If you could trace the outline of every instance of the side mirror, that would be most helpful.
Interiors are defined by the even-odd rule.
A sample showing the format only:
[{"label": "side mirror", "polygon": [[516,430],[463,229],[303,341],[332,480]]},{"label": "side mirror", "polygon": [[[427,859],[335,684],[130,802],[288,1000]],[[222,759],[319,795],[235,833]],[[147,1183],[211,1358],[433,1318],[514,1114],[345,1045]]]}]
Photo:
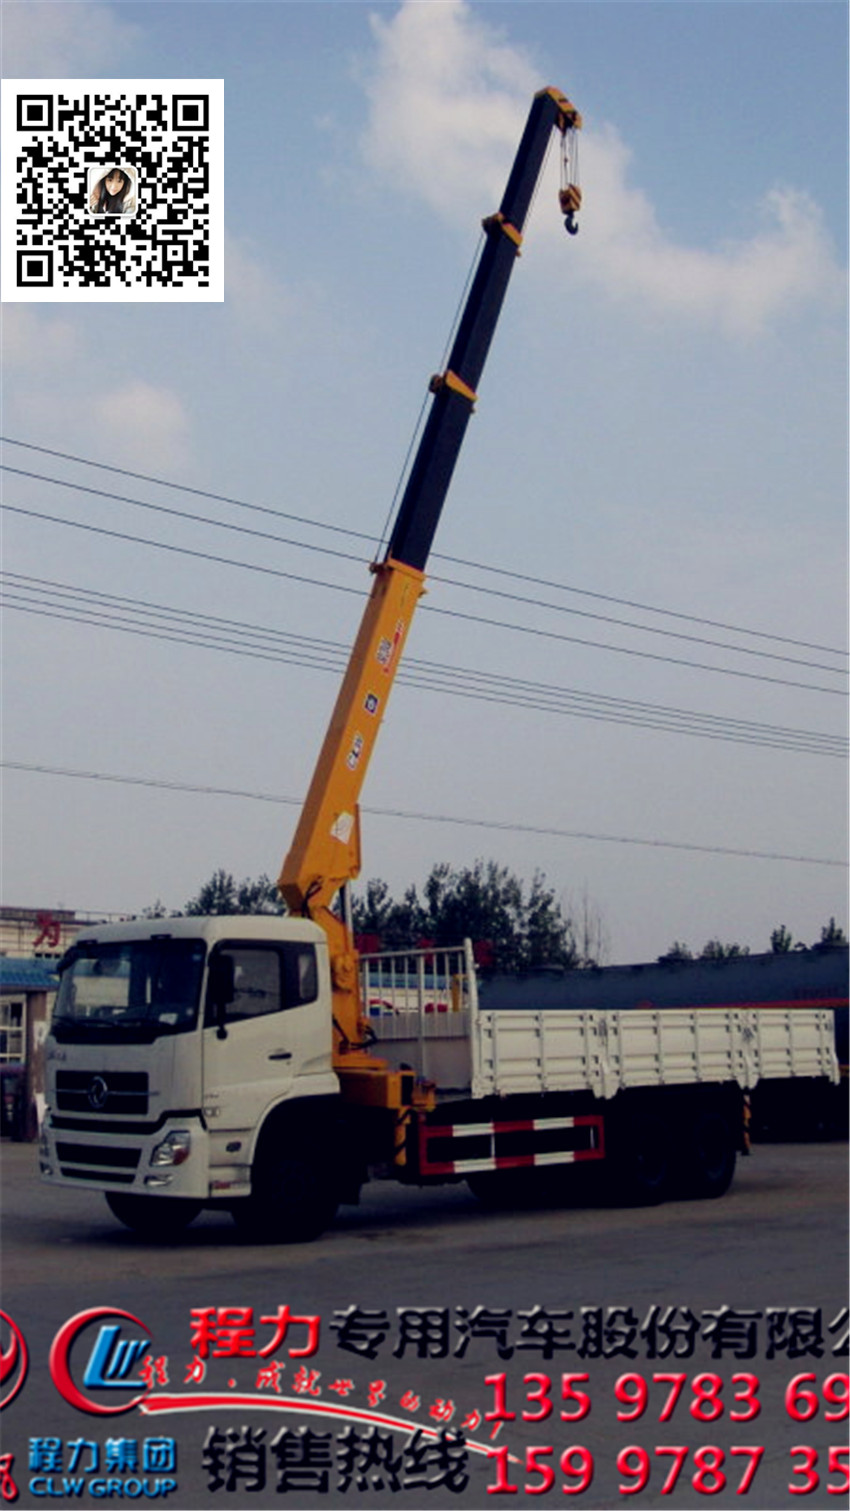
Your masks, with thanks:
[{"label": "side mirror", "polygon": [[207,993],[207,1020],[215,1023],[217,1030],[217,1037],[224,1040],[227,1036],[226,1019],[226,1009],[235,998],[235,978],[233,956],[223,953],[216,953],[210,959]]}]

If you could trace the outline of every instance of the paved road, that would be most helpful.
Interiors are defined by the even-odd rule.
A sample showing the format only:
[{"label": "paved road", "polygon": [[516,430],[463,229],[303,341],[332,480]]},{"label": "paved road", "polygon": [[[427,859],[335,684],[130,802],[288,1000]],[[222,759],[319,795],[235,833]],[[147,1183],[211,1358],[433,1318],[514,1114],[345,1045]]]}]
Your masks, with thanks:
[{"label": "paved road", "polygon": [[[117,1227],[99,1196],[41,1188],[31,1147],[3,1145],[3,1307],[21,1328],[31,1349],[30,1377],[3,1415],[4,1451],[14,1453],[20,1506],[148,1498],[169,1479],[167,1472],[88,1472],[93,1459],[142,1451],[152,1434],[178,1441],[177,1487],[167,1502],[180,1507],[475,1507],[519,1504],[648,1507],[841,1505],[847,1499],[827,1493],[828,1448],[847,1442],[846,1424],[826,1424],[823,1400],[811,1421],[794,1422],[785,1408],[785,1391],[796,1374],[813,1373],[812,1389],[848,1367],[828,1329],[847,1302],[848,1244],[847,1145],[762,1145],[743,1162],[730,1195],[717,1202],[678,1202],[644,1211],[606,1208],[486,1213],[461,1186],[407,1193],[394,1186],[370,1187],[360,1208],[345,1208],[334,1229],[312,1246],[284,1248],[245,1245],[226,1217],[204,1216],[177,1244],[153,1245]],[[168,1387],[183,1397],[202,1388],[225,1399],[204,1412],[92,1416],[64,1402],[50,1381],[46,1357],[62,1324],[85,1308],[127,1309],[153,1336],[150,1358],[167,1361]],[[483,1419],[466,1436],[490,1449],[506,1445],[517,1462],[504,1462],[505,1483],[519,1485],[517,1495],[487,1493],[498,1482],[499,1462],[471,1452],[454,1480],[451,1458],[410,1437],[414,1427],[453,1427],[495,1411],[498,1375],[505,1375],[503,1409],[517,1413],[500,1428]],[[83,1377],[103,1318],[88,1325],[70,1356],[70,1380],[94,1405],[132,1400],[126,1389],[84,1387]],[[647,1382],[646,1409],[631,1422],[617,1420],[616,1380],[626,1373]],[[193,1359],[192,1314],[205,1309],[211,1330],[203,1385],[185,1380]],[[375,1411],[404,1421],[404,1431],[317,1415],[315,1407],[364,1411],[383,1385]],[[32,1437],[62,1439],[62,1471],[27,1467]],[[288,1305],[291,1318],[321,1318],[318,1352],[291,1358],[313,1342],[308,1322],[295,1322],[273,1351],[273,1318]],[[806,1487],[798,1444],[818,1451],[818,1486],[803,1496],[789,1493],[789,1484]],[[660,1494],[676,1460],[656,1447],[689,1448],[674,1490]],[[652,1381],[657,1372],[685,1377],[668,1421],[658,1419],[676,1382]],[[209,1427],[218,1428],[219,1471],[201,1457]],[[264,1410],[235,1401],[242,1393],[257,1394],[258,1369],[265,1369]],[[730,1449],[764,1449],[745,1495],[735,1490],[757,1455]],[[617,1486],[638,1484],[644,1462],[650,1482],[642,1492],[624,1497]],[[564,1373],[586,1374],[566,1397],[560,1398]],[[643,1385],[633,1378],[620,1391],[639,1400]],[[524,1461],[529,1445],[553,1450],[534,1461]],[[551,1465],[555,1485],[539,1496],[524,1489],[545,1485]],[[587,1489],[577,1493],[591,1454],[594,1472]],[[665,1320],[680,1330],[674,1354]],[[335,1455],[322,1490],[324,1455]],[[265,1488],[250,1488],[265,1464]],[[716,1403],[711,1382],[708,1374],[723,1381]],[[354,1478],[344,1490],[346,1453]],[[822,1353],[810,1333],[820,1322]],[[43,1464],[58,1450],[38,1447]]]}]

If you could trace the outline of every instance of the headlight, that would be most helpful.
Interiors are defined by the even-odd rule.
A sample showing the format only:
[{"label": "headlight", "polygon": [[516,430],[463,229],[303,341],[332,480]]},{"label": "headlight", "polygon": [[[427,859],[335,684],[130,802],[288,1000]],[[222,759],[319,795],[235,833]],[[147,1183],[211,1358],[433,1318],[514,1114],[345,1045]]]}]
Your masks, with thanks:
[{"label": "headlight", "polygon": [[178,1166],[185,1162],[189,1157],[191,1149],[191,1133],[187,1130],[177,1130],[170,1133],[164,1141],[155,1147],[151,1155],[150,1162],[151,1166]]}]

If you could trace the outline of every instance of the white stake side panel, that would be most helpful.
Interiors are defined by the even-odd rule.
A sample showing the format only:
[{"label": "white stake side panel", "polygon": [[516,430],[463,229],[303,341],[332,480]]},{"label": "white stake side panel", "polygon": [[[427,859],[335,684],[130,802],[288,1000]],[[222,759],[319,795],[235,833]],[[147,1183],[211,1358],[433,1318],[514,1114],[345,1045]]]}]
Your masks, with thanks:
[{"label": "white stake side panel", "polygon": [[605,1100],[625,1089],[731,1081],[749,1090],[761,1079],[819,1077],[838,1082],[832,1011],[802,1006],[790,1008],[730,1009],[636,1009],[622,1012],[532,1011],[498,1011],[471,1013],[472,1095],[476,1098],[494,1095],[588,1090]]},{"label": "white stake side panel", "polygon": [[554,1091],[588,1091],[605,1100],[621,1090],[652,1086],[731,1082],[751,1090],[759,1080],[822,1077],[838,1082],[833,1010],[808,1005],[638,1008],[620,1009],[481,1009],[471,947],[468,940],[461,949],[407,951],[398,955],[362,956],[364,1002],[377,1039],[376,1052],[391,1064],[413,1066],[417,1074],[432,1081],[444,1097],[471,1092],[473,1097]]}]

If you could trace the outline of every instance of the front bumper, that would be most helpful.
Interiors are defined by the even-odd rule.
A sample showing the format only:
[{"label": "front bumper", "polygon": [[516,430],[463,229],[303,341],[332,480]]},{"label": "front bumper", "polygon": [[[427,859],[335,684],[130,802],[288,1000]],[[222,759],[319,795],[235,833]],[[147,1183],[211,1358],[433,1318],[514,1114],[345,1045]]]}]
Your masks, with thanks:
[{"label": "front bumper", "polygon": [[50,1184],[102,1191],[120,1191],[136,1195],[154,1195],[206,1201],[219,1197],[248,1194],[248,1172],[235,1167],[213,1166],[213,1140],[199,1116],[165,1118],[154,1132],[133,1131],[104,1133],[93,1126],[55,1127],[48,1116],[41,1130],[39,1153],[41,1179]]}]

